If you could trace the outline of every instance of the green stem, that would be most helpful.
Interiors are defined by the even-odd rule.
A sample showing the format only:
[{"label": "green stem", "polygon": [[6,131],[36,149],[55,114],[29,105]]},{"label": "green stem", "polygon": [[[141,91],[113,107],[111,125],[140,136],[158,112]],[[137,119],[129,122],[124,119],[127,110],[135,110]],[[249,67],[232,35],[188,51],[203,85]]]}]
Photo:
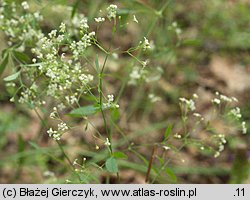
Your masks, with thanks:
[{"label": "green stem", "polygon": [[[104,113],[103,106],[103,96],[102,92],[103,84],[103,74],[104,70],[109,54],[106,54],[106,56],[101,70],[99,76],[99,85],[98,89],[99,95],[99,100],[100,108],[104,124],[106,133],[108,136],[109,141],[111,142],[112,138],[112,137],[108,130],[107,121]],[[112,152],[112,147],[110,144],[109,148],[111,155],[113,151]]]}]

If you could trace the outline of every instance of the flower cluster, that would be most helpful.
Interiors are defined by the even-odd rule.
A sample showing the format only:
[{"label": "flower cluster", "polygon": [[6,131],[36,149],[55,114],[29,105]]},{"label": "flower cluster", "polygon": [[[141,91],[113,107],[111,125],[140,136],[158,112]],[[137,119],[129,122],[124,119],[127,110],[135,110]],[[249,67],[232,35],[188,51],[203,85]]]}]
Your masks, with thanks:
[{"label": "flower cluster", "polygon": [[196,108],[194,100],[195,98],[199,98],[198,97],[195,93],[193,96],[194,97],[193,99],[189,99],[183,98],[184,97],[179,98],[180,102],[181,105],[185,107],[185,110],[192,111],[194,111]]},{"label": "flower cluster", "polygon": [[145,36],[143,41],[140,41],[140,45],[142,46],[143,51],[145,51],[149,49],[151,49],[150,43],[149,42],[147,38]]},{"label": "flower cluster", "polygon": [[[72,19],[72,17],[68,16],[65,21],[66,22],[64,22],[67,28],[67,30],[70,35],[74,35],[79,36],[79,33],[84,33],[82,32],[88,31],[89,26],[88,23],[88,19],[86,18],[84,14],[78,13],[76,12]],[[70,7],[69,13],[73,12],[72,11]]]},{"label": "flower cluster", "polygon": [[170,30],[174,31],[178,37],[182,32],[182,31],[179,27],[177,22],[173,22],[168,28]]},{"label": "flower cluster", "polygon": [[240,108],[238,107],[234,107],[236,108],[231,109],[229,113],[231,115],[236,119],[239,120],[242,116],[240,110]]},{"label": "flower cluster", "polygon": [[215,137],[218,139],[218,149],[219,150],[215,151],[214,157],[216,158],[221,155],[219,154],[224,150],[224,146],[227,142],[225,138],[225,135],[224,134],[220,134]]},{"label": "flower cluster", "polygon": [[242,127],[242,133],[245,134],[247,133],[246,122],[244,120],[241,125]]},{"label": "flower cluster", "polygon": [[[43,20],[43,16],[38,12],[33,13],[29,12],[24,12],[20,17],[18,14],[17,10],[17,6],[15,2],[13,2],[10,4],[2,0],[1,2],[0,11],[0,30],[3,30],[9,40],[8,43],[10,46],[15,44],[19,44],[18,51],[24,51],[26,47],[26,45],[39,40],[43,37],[43,34],[39,28],[39,22]],[[23,11],[27,11],[29,8],[29,4],[25,1],[21,3],[21,7]]]},{"label": "flower cluster", "polygon": [[161,100],[161,98],[152,93],[151,92],[148,96],[148,98],[149,98],[151,103],[154,103]]},{"label": "flower cluster", "polygon": [[110,21],[113,17],[114,20],[116,18],[117,10],[117,6],[112,4],[107,8],[108,15],[107,13],[107,16]]},{"label": "flower cluster", "polygon": [[[36,63],[38,72],[36,72],[39,76],[43,75],[47,78],[47,82],[48,82],[46,91],[47,95],[59,99],[62,97],[67,101],[65,102],[71,105],[77,102],[78,96],[77,98],[78,92],[76,91],[83,91],[87,86],[94,78],[94,76],[88,73],[88,68],[82,66],[82,57],[85,53],[87,48],[91,45],[91,38],[94,37],[94,32],[86,33],[81,37],[79,41],[71,40],[69,37],[70,33],[67,32],[67,27],[65,23],[61,23],[59,30],[51,30],[48,36],[44,36],[37,42],[36,47],[31,50],[37,57],[33,59]],[[87,28],[86,21],[84,21],[81,25]]]},{"label": "flower cluster", "polygon": [[28,10],[29,8],[29,4],[25,1],[21,3],[22,6],[24,10]]},{"label": "flower cluster", "polygon": [[227,103],[238,102],[238,99],[234,97],[229,97],[225,95],[221,94],[218,92],[214,93],[216,94],[216,97],[211,100],[212,103],[219,105],[222,103]]},{"label": "flower cluster", "polygon": [[105,18],[101,17],[97,17],[99,18],[94,18],[94,20],[98,23],[106,21],[105,20]]},{"label": "flower cluster", "polygon": [[48,133],[49,137],[53,138],[55,140],[60,140],[61,134],[57,132],[59,131],[54,130],[51,128],[46,132]]},{"label": "flower cluster", "polygon": [[69,129],[69,128],[66,123],[62,122],[58,124],[58,126],[57,130],[53,130],[51,127],[47,132],[49,136],[50,137],[55,140],[60,140],[63,133]]},{"label": "flower cluster", "polygon": [[129,82],[127,83],[131,85],[135,85],[141,80],[145,80],[146,78],[147,73],[148,73],[146,69],[138,67],[139,66],[135,66],[135,68],[134,66],[129,76],[130,78]]},{"label": "flower cluster", "polygon": [[[222,120],[224,121],[226,116],[232,116],[238,123],[242,117],[239,107],[233,107],[230,105],[239,101],[234,97],[229,97],[225,95],[220,94],[216,91],[215,97],[210,101],[213,103],[212,105],[216,106],[216,111],[219,105],[220,106],[220,111],[214,113],[212,121],[209,116],[206,120],[200,113],[196,112],[196,104],[195,99],[199,98],[197,94],[193,94],[192,99],[180,98],[180,105],[182,113],[183,125],[184,130],[186,135],[192,135],[199,138],[200,141],[202,141],[199,146],[202,151],[206,149],[213,153],[213,155],[215,158],[219,157],[221,153],[224,149],[227,142],[226,135],[222,134],[218,134],[215,128],[213,127],[214,119],[218,120]],[[191,130],[187,129],[189,122],[193,124],[193,118],[191,122],[189,119],[191,119],[188,112],[192,112],[192,115],[199,120],[195,120],[195,125],[193,125]],[[242,121],[241,124],[241,129],[243,134],[246,134],[247,132],[246,122]],[[197,130],[205,130],[201,140],[200,138],[202,133],[196,134]],[[177,134],[175,134],[174,137],[180,139],[182,138]],[[224,124],[226,121],[224,122],[220,121]],[[209,132],[211,134],[205,134]],[[189,140],[192,141],[192,139]]]},{"label": "flower cluster", "polygon": [[[61,121],[56,130],[51,128],[46,132],[55,140],[59,140],[64,131],[69,129],[67,125],[59,117],[58,110],[63,110],[68,106],[73,107],[78,106],[79,100],[83,94],[93,95],[91,91],[92,85],[94,78],[89,69],[88,50],[96,42],[95,32],[89,31],[88,19],[83,14],[75,13],[73,17],[63,21],[57,29],[50,30],[48,34],[43,33],[38,23],[44,18],[37,12],[31,14],[29,4],[25,1],[20,4],[18,9],[15,3],[9,4],[2,0],[0,11],[0,22],[1,28],[9,38],[9,45],[16,43],[20,44],[18,51],[24,51],[26,47],[26,41],[32,48],[30,49],[33,54],[32,64],[26,64],[20,65],[21,69],[21,74],[20,78],[24,84],[20,87],[15,95],[19,95],[19,103],[27,104],[32,108],[39,107],[45,105],[48,97],[52,98],[54,102],[58,102],[58,106],[54,108],[50,115],[51,119],[56,119]],[[107,95],[107,102],[103,102],[103,108],[119,108],[118,104],[114,103],[114,95]],[[117,5],[111,5],[107,8],[108,14],[107,18],[111,19],[116,17],[117,9]],[[97,22],[102,22],[106,20],[102,16],[94,19]],[[12,96],[11,101],[16,100]]]},{"label": "flower cluster", "polygon": [[107,100],[108,102],[107,103],[103,103],[103,109],[112,108],[119,108],[119,105],[114,103],[114,95],[113,94],[109,94],[108,96],[107,94]]},{"label": "flower cluster", "polygon": [[[219,105],[223,104],[223,103],[227,105],[227,104],[236,103],[238,102],[238,99],[234,97],[229,97],[225,95],[221,94],[218,92],[216,92],[216,97],[210,101],[214,104]],[[226,114],[233,117],[236,121],[240,121],[242,117],[241,111],[239,107],[231,107],[229,111]],[[246,123],[245,121],[241,121],[241,125],[242,133],[245,134],[247,133]]]}]

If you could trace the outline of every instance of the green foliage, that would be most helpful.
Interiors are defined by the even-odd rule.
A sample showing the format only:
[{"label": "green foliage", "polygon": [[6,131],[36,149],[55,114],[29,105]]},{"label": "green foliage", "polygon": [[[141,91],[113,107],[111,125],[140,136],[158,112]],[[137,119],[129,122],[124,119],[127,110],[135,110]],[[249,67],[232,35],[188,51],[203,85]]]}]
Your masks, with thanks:
[{"label": "green foliage", "polygon": [[18,51],[14,51],[12,52],[16,59],[17,58],[20,62],[25,63],[29,63],[30,61],[30,59],[28,55],[24,53]]},{"label": "green foliage", "polygon": [[175,182],[177,182],[177,178],[175,174],[170,168],[166,168],[165,171],[169,178],[170,178],[171,182],[177,183]]},{"label": "green foliage", "polygon": [[5,81],[9,82],[7,81],[13,81],[17,79],[20,74],[20,71],[17,72],[11,75],[4,78],[4,82]]},{"label": "green foliage", "polygon": [[171,133],[172,133],[172,126],[173,125],[169,124],[166,129],[165,132],[164,139],[165,141],[169,139],[167,138],[169,138]]},{"label": "green foliage", "polygon": [[113,153],[114,158],[123,159],[128,159],[128,157],[125,153],[121,152],[117,152]]},{"label": "green foliage", "polygon": [[105,163],[106,169],[111,173],[117,173],[118,171],[118,167],[116,159],[113,157],[111,157],[107,159]]},{"label": "green foliage", "polygon": [[8,63],[9,58],[9,54],[6,54],[3,58],[0,65],[0,76],[2,74],[6,67]]},{"label": "green foliage", "polygon": [[235,157],[231,171],[231,176],[230,183],[235,184],[241,184],[245,182],[248,178],[250,173],[250,164],[248,160],[247,153],[247,151],[243,150],[238,150],[236,153]]},{"label": "green foliage", "polygon": [[71,111],[68,115],[74,117],[82,118],[83,116],[87,116],[95,114],[99,111],[100,111],[100,108],[93,105],[87,105],[89,106],[85,106],[77,108]]}]

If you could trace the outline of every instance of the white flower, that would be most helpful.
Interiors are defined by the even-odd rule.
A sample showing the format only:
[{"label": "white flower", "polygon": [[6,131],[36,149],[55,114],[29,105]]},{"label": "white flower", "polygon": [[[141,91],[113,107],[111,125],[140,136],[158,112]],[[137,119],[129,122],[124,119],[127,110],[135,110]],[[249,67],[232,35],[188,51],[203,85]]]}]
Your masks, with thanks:
[{"label": "white flower", "polygon": [[190,110],[192,111],[196,109],[194,101],[193,101],[191,98],[187,104]]},{"label": "white flower", "polygon": [[177,35],[181,34],[182,30],[180,28],[176,28],[175,30]]},{"label": "white flower", "polygon": [[66,96],[65,98],[68,103],[72,105],[78,101],[76,97],[74,96],[76,95],[71,95],[73,96]]},{"label": "white flower", "polygon": [[21,3],[22,6],[24,10],[28,10],[29,8],[29,3],[28,5],[27,1],[25,1]]},{"label": "white flower", "polygon": [[220,99],[216,98],[215,97],[212,101],[212,103],[214,103],[218,105],[221,103]]},{"label": "white flower", "polygon": [[241,125],[242,125],[242,133],[244,134],[248,133],[247,132],[246,122],[244,120]]},{"label": "white flower", "polygon": [[137,23],[138,23],[138,21],[135,15],[133,15],[133,21]]},{"label": "white flower", "polygon": [[141,62],[144,69],[147,65],[148,65],[149,61],[150,60],[146,60]]},{"label": "white flower", "polygon": [[194,99],[198,99],[199,98],[197,94],[195,93],[194,92],[193,97]]},{"label": "white flower", "polygon": [[222,152],[224,149],[224,145],[221,144],[219,147],[219,150],[217,151]]},{"label": "white flower", "polygon": [[107,16],[110,21],[113,17],[115,19],[116,18],[117,10],[117,6],[112,4],[107,8],[108,13]]},{"label": "white flower", "polygon": [[88,19],[87,21],[87,18],[83,18],[80,22],[80,29],[88,29],[89,27],[87,23]]},{"label": "white flower", "polygon": [[171,148],[167,146],[163,146],[164,149],[166,150],[170,150]]},{"label": "white flower", "polygon": [[141,78],[141,74],[139,73],[139,69],[137,68],[133,68],[133,69],[129,76],[131,77],[129,78],[136,79],[140,79]]},{"label": "white flower", "polygon": [[109,101],[110,103],[114,101],[114,95],[112,94],[108,95],[107,94],[108,99],[108,103]]},{"label": "white flower", "polygon": [[225,102],[232,102],[232,99],[226,96],[221,94],[220,97],[221,100]]},{"label": "white flower", "polygon": [[187,99],[186,99],[182,97],[180,97],[179,100],[184,103],[186,103]]},{"label": "white flower", "polygon": [[180,139],[183,137],[181,135],[176,133],[174,136],[175,138]]},{"label": "white flower", "polygon": [[231,97],[232,100],[236,102],[238,102],[238,99],[235,97]]},{"label": "white flower", "polygon": [[104,143],[106,146],[110,146],[112,144],[110,143],[108,138],[106,138],[106,142]]},{"label": "white flower", "polygon": [[91,37],[95,36],[95,32],[93,31],[89,33],[90,38]]},{"label": "white flower", "polygon": [[78,159],[75,159],[73,163],[73,165],[78,165],[78,162],[77,164]]},{"label": "white flower", "polygon": [[42,21],[43,20],[43,16],[38,12],[36,12],[35,11],[34,16],[38,21]]},{"label": "white flower", "polygon": [[54,172],[49,171],[45,171],[43,174],[45,176],[55,176]]},{"label": "white flower", "polygon": [[49,137],[52,137],[54,133],[55,134],[58,132],[56,131],[51,128],[46,132],[49,134]]},{"label": "white flower", "polygon": [[63,103],[59,103],[61,104],[57,104],[59,105],[57,106],[60,111],[64,110],[66,107]]},{"label": "white flower", "polygon": [[140,42],[142,45],[143,50],[145,51],[151,48],[150,44],[147,38],[145,37],[144,36],[144,41],[142,42],[141,40]]},{"label": "white flower", "polygon": [[194,116],[198,118],[201,118],[201,114],[197,113],[193,113],[193,117]]},{"label": "white flower", "polygon": [[94,20],[98,23],[106,21],[105,20],[105,18],[101,17],[97,17],[99,18],[94,18]]},{"label": "white flower", "polygon": [[187,108],[192,111],[194,111],[196,109],[195,104],[195,102],[191,99],[187,100],[189,99],[183,98],[179,98],[179,99],[182,103],[186,104]]},{"label": "white flower", "polygon": [[88,84],[88,83],[94,79],[93,75],[89,75],[81,74],[79,77],[79,79],[83,84],[84,85]]},{"label": "white flower", "polygon": [[56,117],[56,112],[54,110],[51,114],[50,112],[50,118],[55,119]]},{"label": "white flower", "polygon": [[60,28],[60,32],[63,33],[66,31],[66,27],[65,23],[62,22],[59,27]]},{"label": "white flower", "polygon": [[64,131],[69,129],[67,125],[65,124],[67,123],[61,122],[62,123],[58,124],[58,131]]},{"label": "white flower", "polygon": [[50,38],[56,37],[57,31],[58,30],[53,30],[48,34]]},{"label": "white flower", "polygon": [[112,103],[114,102],[114,95],[113,94],[109,94],[108,96],[107,94],[108,102],[107,103],[103,103],[103,107],[104,109],[113,107],[114,108],[119,108],[119,105],[117,104]]},{"label": "white flower", "polygon": [[58,134],[53,134],[53,139],[56,140],[60,140],[61,134],[57,133]]},{"label": "white flower", "polygon": [[215,159],[216,158],[220,156],[220,152],[218,151],[216,151],[214,155]]},{"label": "white flower", "polygon": [[240,112],[240,108],[238,107],[235,108],[230,110],[229,114],[233,115],[237,120],[241,118],[242,116]]},{"label": "white flower", "polygon": [[112,57],[115,59],[118,59],[119,57],[120,56],[116,53],[112,53]]},{"label": "white flower", "polygon": [[154,95],[156,94],[152,94],[152,93],[148,95],[149,100],[150,98],[151,103],[154,103],[161,100],[161,98],[157,96]]}]

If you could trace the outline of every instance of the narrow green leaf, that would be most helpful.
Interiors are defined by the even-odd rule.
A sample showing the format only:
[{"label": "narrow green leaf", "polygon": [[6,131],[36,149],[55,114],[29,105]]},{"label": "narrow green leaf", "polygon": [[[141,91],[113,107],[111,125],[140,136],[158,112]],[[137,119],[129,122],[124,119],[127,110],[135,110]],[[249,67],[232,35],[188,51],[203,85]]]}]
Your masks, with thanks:
[{"label": "narrow green leaf", "polygon": [[76,0],[75,4],[74,2],[73,8],[71,14],[71,19],[73,19],[76,13],[78,6],[80,2],[80,0]]},{"label": "narrow green leaf", "polygon": [[173,171],[171,170],[173,169],[168,168],[167,167],[165,171],[167,175],[168,175],[172,182],[177,182],[177,178]]},{"label": "narrow green leaf", "polygon": [[29,145],[35,149],[40,149],[40,147],[35,143],[31,141],[27,142],[29,143]]},{"label": "narrow green leaf", "polygon": [[[19,134],[18,137],[18,153],[24,152],[25,148],[25,143],[23,138],[21,134]],[[18,161],[20,166],[21,165],[25,162],[24,161],[25,157],[21,157]]]},{"label": "narrow green leaf", "polygon": [[2,55],[1,53],[2,58],[5,58],[9,52],[10,50],[10,48],[5,48],[7,49],[2,50]]},{"label": "narrow green leaf", "polygon": [[3,59],[0,65],[0,76],[2,74],[4,70],[8,63],[9,55],[10,54],[6,54],[6,55]]},{"label": "narrow green leaf", "polygon": [[25,54],[21,52],[17,51],[13,51],[14,56],[21,62],[24,63],[29,63],[30,62],[30,58]]},{"label": "narrow green leaf", "polygon": [[92,115],[96,113],[100,110],[100,108],[93,105],[89,105],[87,106],[81,107],[73,110],[68,114],[69,116],[81,118],[81,117],[86,116]]},{"label": "narrow green leaf", "polygon": [[25,149],[25,143],[23,138],[21,134],[18,134],[18,152],[23,152]]},{"label": "narrow green leaf", "polygon": [[17,79],[18,75],[19,77],[20,71],[17,72],[11,75],[4,78],[4,81],[12,81],[16,79]]},{"label": "narrow green leaf", "polygon": [[118,166],[115,158],[111,157],[107,159],[105,163],[106,169],[111,173],[117,173],[118,171]]},{"label": "narrow green leaf", "polygon": [[114,158],[126,159],[129,157],[127,155],[122,152],[118,152],[120,151],[113,153]]},{"label": "narrow green leaf", "polygon": [[165,139],[166,141],[169,137],[172,131],[172,124],[169,124],[166,129],[165,132],[165,134],[164,137],[165,135]]},{"label": "narrow green leaf", "polygon": [[114,109],[113,111],[112,109],[111,117],[114,122],[118,120],[120,117],[120,113],[119,109]]},{"label": "narrow green leaf", "polygon": [[183,41],[182,44],[182,45],[191,46],[201,46],[202,44],[203,43],[199,40],[195,39],[187,39]]}]

